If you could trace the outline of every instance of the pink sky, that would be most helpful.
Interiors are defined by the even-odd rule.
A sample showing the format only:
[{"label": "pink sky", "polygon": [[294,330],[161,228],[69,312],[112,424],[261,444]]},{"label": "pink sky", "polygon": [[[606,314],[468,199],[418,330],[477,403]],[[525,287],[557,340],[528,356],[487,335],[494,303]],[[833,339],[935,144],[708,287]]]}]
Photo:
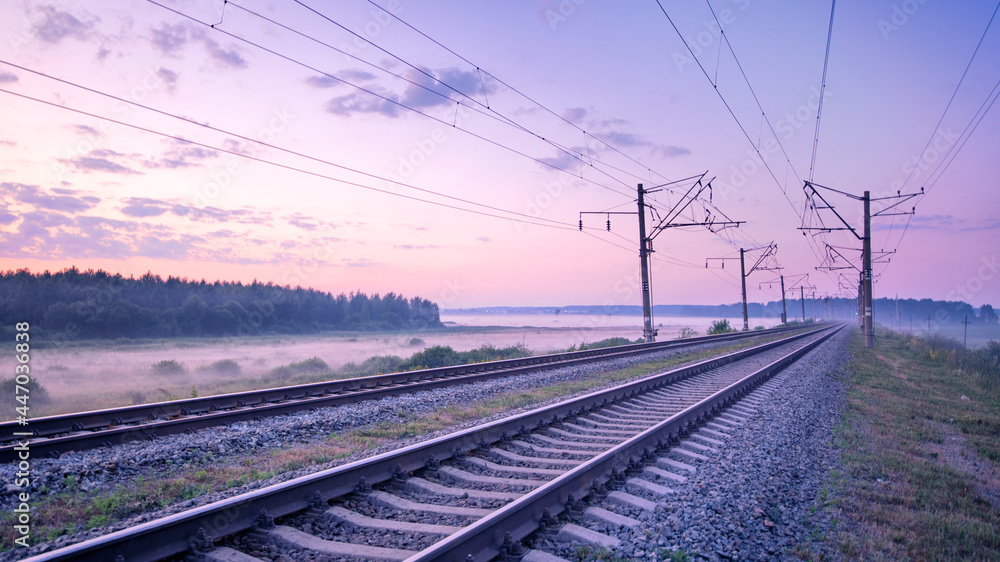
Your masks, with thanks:
[{"label": "pink sky", "polygon": [[[744,226],[714,234],[702,228],[672,229],[657,237],[653,290],[655,303],[729,303],[740,299],[736,261],[721,269],[705,269],[706,257],[735,257],[738,248],[778,243],[777,261],[787,276],[806,273],[819,294],[841,294],[837,273],[820,271],[823,244],[802,236],[803,179],[808,178],[830,5],[787,1],[717,0],[711,1],[784,151],[770,151],[772,136],[705,4],[662,1],[753,142],[748,141],[655,2],[620,4],[578,0],[495,3],[447,1],[306,2],[325,17],[294,3],[249,1],[237,3],[164,0],[166,8],[147,2],[68,0],[50,2],[5,2],[0,9],[0,89],[0,155],[0,269],[60,270],[71,265],[123,273],[299,284],[337,293],[359,290],[423,296],[446,308],[499,305],[638,304],[636,217],[612,216],[612,233],[604,231],[605,217],[584,216],[587,234],[575,230],[580,211],[633,211],[636,183],[648,187],[704,172],[714,181],[711,204]],[[939,129],[937,124],[995,8],[994,2],[907,2],[838,4],[814,182],[859,195],[866,189],[879,196],[928,188],[903,236],[907,216],[875,220],[873,247],[899,251],[877,268],[876,295],[1000,303],[998,152],[1000,132],[995,111],[989,111],[968,139],[963,134],[1000,75],[1000,29],[991,28]],[[776,300],[780,291],[758,286],[776,275],[756,271],[747,281],[751,300]],[[828,200],[859,229],[861,204],[831,193]],[[824,238],[834,246],[860,246],[841,232]],[[678,194],[659,193],[654,201],[663,210],[678,200]],[[760,146],[776,178],[762,166],[754,147]],[[938,168],[951,147],[954,162]]]}]

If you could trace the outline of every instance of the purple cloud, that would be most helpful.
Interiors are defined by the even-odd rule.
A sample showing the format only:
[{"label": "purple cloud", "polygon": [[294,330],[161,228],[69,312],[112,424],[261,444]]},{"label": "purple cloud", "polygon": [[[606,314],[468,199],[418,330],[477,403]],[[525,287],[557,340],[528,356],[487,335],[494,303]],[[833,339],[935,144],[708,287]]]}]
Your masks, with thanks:
[{"label": "purple cloud", "polygon": [[62,12],[51,6],[43,6],[38,9],[43,15],[43,19],[35,28],[37,36],[43,41],[50,44],[56,44],[68,37],[83,41],[87,40],[91,36],[93,27],[100,18],[94,18],[86,23],[67,12]]},{"label": "purple cloud", "polygon": [[63,161],[69,163],[74,167],[83,171],[94,171],[111,173],[116,174],[138,174],[142,173],[132,169],[103,158],[85,157],[78,157],[73,159]]},{"label": "purple cloud", "polygon": [[119,210],[127,216],[140,218],[158,216],[166,213],[169,209],[169,204],[158,200],[146,198],[127,198],[125,201],[126,205]]},{"label": "purple cloud", "polygon": [[317,229],[318,225],[312,223],[308,223],[304,221],[297,219],[289,219],[288,223],[308,231],[313,231]]},{"label": "purple cloud", "polygon": [[182,23],[176,24],[164,24],[159,28],[154,28],[150,30],[152,36],[150,40],[153,46],[164,55],[171,56],[176,56],[188,41],[188,31],[186,26]]},{"label": "purple cloud", "polygon": [[[400,95],[371,87],[370,91],[378,93],[378,97],[366,92],[356,92],[330,99],[325,106],[326,111],[337,115],[348,116],[355,113],[374,113],[389,117],[395,117],[400,114],[401,106],[405,106],[419,109],[454,104],[452,96],[459,92],[471,96],[481,93],[484,87],[487,94],[495,92],[495,83],[491,80],[482,80],[479,73],[452,68],[435,71],[425,68],[421,71],[411,70],[406,76],[411,82]],[[321,79],[313,79],[311,86],[327,86],[326,82]]]},{"label": "purple cloud", "polygon": [[327,75],[313,76],[309,77],[305,81],[308,85],[317,88],[329,88],[344,84],[344,81],[359,82],[365,82],[374,80],[376,76],[369,72],[357,69],[350,69],[338,73],[333,77]]},{"label": "purple cloud", "polygon": [[7,72],[0,72],[0,83],[8,83],[17,82],[18,78],[15,74]]},{"label": "purple cloud", "polygon": [[42,191],[39,186],[5,182],[0,184],[0,189],[7,192],[17,201],[34,206],[36,208],[71,213],[78,213],[91,209],[101,200],[93,196],[77,197],[72,196],[77,191],[61,189],[52,190],[61,194],[51,195]]}]

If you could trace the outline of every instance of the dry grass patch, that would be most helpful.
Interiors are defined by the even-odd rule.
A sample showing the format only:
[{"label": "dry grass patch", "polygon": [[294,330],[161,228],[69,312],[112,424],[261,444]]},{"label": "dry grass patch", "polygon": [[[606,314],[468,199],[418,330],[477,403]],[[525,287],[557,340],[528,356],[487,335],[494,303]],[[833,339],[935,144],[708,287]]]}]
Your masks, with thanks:
[{"label": "dry grass patch", "polygon": [[[856,332],[850,343],[852,355],[849,371],[848,407],[838,435],[845,472],[836,477],[835,513],[839,520],[838,542],[844,555],[851,559],[971,560],[1000,558],[1000,512],[987,489],[998,468],[994,460],[1000,452],[1000,395],[995,386],[981,384],[977,378],[954,371],[941,361],[923,359],[916,344],[898,336],[880,337],[876,350],[864,349],[860,332]],[[982,471],[968,470],[973,465],[982,467]]]}]

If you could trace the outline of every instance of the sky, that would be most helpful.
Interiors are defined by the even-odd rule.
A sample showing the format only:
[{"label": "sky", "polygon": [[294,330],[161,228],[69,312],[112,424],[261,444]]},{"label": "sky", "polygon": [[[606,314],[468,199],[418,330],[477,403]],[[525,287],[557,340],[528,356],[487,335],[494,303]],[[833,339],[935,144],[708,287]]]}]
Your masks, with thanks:
[{"label": "sky", "polygon": [[[750,301],[779,300],[778,276],[823,295],[856,296],[861,241],[849,230],[801,230],[849,226],[863,235],[862,193],[872,193],[875,297],[928,298],[1000,305],[1000,188],[1000,110],[990,111],[1000,76],[1000,22],[987,27],[998,5],[986,0],[841,0],[835,7],[828,60],[831,6],[824,2],[739,0],[599,2],[595,0],[433,1],[398,0],[338,1],[55,0],[2,2],[0,14],[0,270],[59,271],[70,266],[119,273],[267,282],[338,292],[397,293],[431,299],[443,308],[639,304],[637,188],[648,189],[645,221],[653,239],[652,291],[655,304],[721,304],[740,300],[739,248],[746,249],[748,269],[774,244],[777,248],[746,279]],[[706,226],[654,228],[675,223],[712,223]],[[807,197],[809,180],[823,198]]]}]

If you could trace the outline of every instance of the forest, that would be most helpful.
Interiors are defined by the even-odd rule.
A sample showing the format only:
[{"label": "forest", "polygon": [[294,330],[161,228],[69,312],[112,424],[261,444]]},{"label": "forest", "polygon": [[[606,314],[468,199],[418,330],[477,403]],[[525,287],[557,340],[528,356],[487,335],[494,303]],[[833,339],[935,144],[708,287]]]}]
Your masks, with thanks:
[{"label": "forest", "polygon": [[57,341],[128,338],[133,339],[175,337],[215,337],[278,334],[299,334],[333,330],[361,331],[434,328],[442,326],[437,304],[418,297],[408,299],[395,293],[367,295],[360,292],[336,295],[311,289],[258,283],[192,281],[185,278],[163,277],[149,273],[137,278],[95,270],[84,271],[72,267],[55,273],[47,271],[35,274],[25,269],[0,273],[0,329],[7,336],[17,322],[29,322],[33,333]]}]

